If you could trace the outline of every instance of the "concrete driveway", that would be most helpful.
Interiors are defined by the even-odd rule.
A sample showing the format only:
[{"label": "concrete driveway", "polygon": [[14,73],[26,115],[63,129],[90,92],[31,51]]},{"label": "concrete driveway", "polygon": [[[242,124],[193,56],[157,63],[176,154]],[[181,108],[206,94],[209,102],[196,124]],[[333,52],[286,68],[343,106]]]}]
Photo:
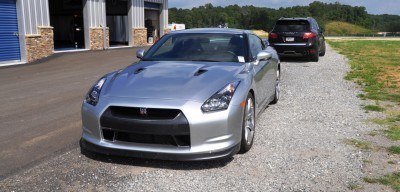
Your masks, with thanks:
[{"label": "concrete driveway", "polygon": [[127,48],[102,51],[97,51],[56,54],[44,60],[31,64],[0,68],[0,163],[0,179],[19,170],[36,164],[42,160],[51,156],[62,153],[70,149],[78,147],[81,130],[80,105],[88,89],[98,78],[107,73],[124,67],[136,61],[136,48]]}]

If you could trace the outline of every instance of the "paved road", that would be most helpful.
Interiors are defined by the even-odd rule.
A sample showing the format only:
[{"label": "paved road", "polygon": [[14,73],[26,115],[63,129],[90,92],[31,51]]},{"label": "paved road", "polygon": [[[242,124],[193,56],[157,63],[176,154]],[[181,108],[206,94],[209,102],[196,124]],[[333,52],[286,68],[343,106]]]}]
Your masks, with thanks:
[{"label": "paved road", "polygon": [[0,174],[0,179],[7,175],[27,166],[34,165],[39,161],[55,154],[60,154],[68,150],[78,147],[81,126],[80,113],[80,104],[91,84],[103,75],[108,72],[122,68],[135,61],[135,48],[125,49],[61,54],[57,54],[43,61],[23,66],[0,68]]},{"label": "paved road", "polygon": [[[77,147],[72,147],[69,151],[53,157],[39,164],[0,181],[0,191],[116,191],[349,191],[349,185],[362,185],[362,162],[365,153],[345,144],[342,140],[351,138],[358,139],[373,129],[364,123],[373,113],[366,114],[360,106],[364,103],[355,96],[360,92],[353,83],[345,81],[343,77],[349,69],[345,59],[328,47],[326,56],[317,63],[297,61],[282,62],[282,97],[278,104],[268,107],[257,121],[255,143],[249,153],[236,155],[232,158],[218,161],[196,162],[184,162],[162,161],[112,157],[98,155],[84,156]],[[76,142],[80,133],[79,122],[73,120],[79,119],[79,102],[89,84],[83,85],[83,82],[95,80],[105,69],[81,64],[87,68],[93,67],[96,72],[79,70],[80,64],[73,69],[60,67],[51,71],[65,70],[73,75],[66,76],[47,73],[48,77],[37,83],[43,84],[40,89],[32,88],[29,79],[18,84],[19,91],[15,90],[7,83],[0,89],[14,91],[7,96],[24,102],[23,106],[9,98],[15,103],[6,105],[7,111],[19,110],[19,113],[8,112],[14,114],[6,117],[2,116],[1,126],[6,128],[11,132],[1,136],[19,147],[3,143],[15,150],[28,146],[34,151],[44,151]],[[42,126],[46,127],[48,137],[34,136],[27,142],[21,135],[31,135],[24,128],[30,127],[38,129]],[[97,56],[101,58],[102,66],[111,66],[117,68],[116,63],[110,64],[111,59],[99,52]],[[370,191],[387,191],[391,188],[379,186],[368,187],[363,190]],[[48,102],[49,106],[36,108],[24,113],[24,106],[34,106]],[[29,95],[35,95],[35,105],[25,99],[25,89],[29,89]],[[11,83],[19,79],[9,80],[11,72],[1,71],[2,75],[8,75],[7,81]],[[61,101],[51,99],[72,97]],[[67,81],[73,81],[73,85],[65,85]],[[8,165],[14,165],[7,158]],[[52,111],[54,107],[61,111]],[[82,87],[80,89],[72,88],[76,86]],[[28,119],[25,123],[18,121]],[[29,118],[23,118],[26,113]],[[19,92],[24,95],[17,96]],[[39,125],[36,121],[43,122]],[[13,135],[13,130],[18,130]],[[47,143],[55,143],[54,146]],[[48,78],[53,80],[47,82]]]}]

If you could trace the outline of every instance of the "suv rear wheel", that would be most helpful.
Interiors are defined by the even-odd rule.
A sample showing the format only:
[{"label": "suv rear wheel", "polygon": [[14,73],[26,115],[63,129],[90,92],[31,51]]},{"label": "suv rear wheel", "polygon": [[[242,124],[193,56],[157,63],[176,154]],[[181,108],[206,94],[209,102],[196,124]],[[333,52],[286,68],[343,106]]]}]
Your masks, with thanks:
[{"label": "suv rear wheel", "polygon": [[320,51],[319,56],[324,56],[326,52],[326,45],[324,41],[323,46],[321,52]]},{"label": "suv rear wheel", "polygon": [[319,50],[318,52],[319,48],[318,45],[315,50],[317,50],[317,52],[313,54],[310,55],[310,60],[314,62],[318,62],[319,60]]}]

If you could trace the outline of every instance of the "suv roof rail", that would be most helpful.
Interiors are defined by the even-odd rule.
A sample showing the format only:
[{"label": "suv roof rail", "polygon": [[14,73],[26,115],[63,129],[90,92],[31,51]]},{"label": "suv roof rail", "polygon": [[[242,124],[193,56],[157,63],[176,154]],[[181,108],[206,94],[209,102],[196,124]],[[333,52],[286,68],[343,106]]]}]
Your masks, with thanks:
[{"label": "suv roof rail", "polygon": [[279,20],[290,19],[314,19],[311,17],[280,17]]}]

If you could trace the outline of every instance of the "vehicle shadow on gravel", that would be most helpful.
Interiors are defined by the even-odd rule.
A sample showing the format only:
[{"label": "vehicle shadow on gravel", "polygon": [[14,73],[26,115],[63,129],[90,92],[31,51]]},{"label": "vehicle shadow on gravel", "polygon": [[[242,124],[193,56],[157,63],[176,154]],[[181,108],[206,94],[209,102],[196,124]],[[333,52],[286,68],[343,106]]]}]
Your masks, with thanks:
[{"label": "vehicle shadow on gravel", "polygon": [[281,57],[280,60],[281,62],[296,63],[307,63],[312,62],[308,59],[310,58],[304,57]]},{"label": "vehicle shadow on gravel", "polygon": [[235,158],[230,157],[213,160],[197,161],[175,161],[161,160],[145,159],[129,157],[113,156],[104,155],[81,150],[81,154],[92,160],[99,161],[104,163],[108,163],[124,165],[135,166],[145,167],[158,168],[176,170],[198,170],[209,169],[220,168],[225,166],[231,162]]}]

